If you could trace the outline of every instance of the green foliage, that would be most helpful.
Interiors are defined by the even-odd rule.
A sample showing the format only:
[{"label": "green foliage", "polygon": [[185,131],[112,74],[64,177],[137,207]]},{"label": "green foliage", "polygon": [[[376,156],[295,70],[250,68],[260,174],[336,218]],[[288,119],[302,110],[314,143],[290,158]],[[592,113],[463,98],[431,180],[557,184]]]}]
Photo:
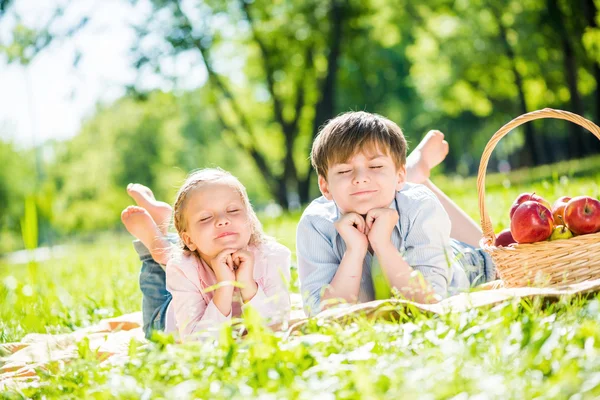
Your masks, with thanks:
[{"label": "green foliage", "polygon": [[[50,178],[56,188],[54,225],[65,233],[98,231],[119,225],[120,210],[134,201],[126,194],[125,188],[128,183],[137,182],[151,187],[158,198],[171,202],[188,172],[198,168],[218,166],[229,170],[243,181],[250,182],[256,177],[256,171],[243,153],[230,147],[222,137],[209,113],[198,112],[198,97],[203,96],[201,91],[178,97],[170,93],[157,92],[151,93],[144,100],[124,98],[112,105],[100,108],[95,116],[84,125],[80,134],[68,142],[56,145],[56,160],[51,167]],[[268,198],[259,182],[248,186],[248,192],[256,202],[265,202]]]},{"label": "green foliage", "polygon": [[138,310],[141,306],[141,301],[137,278],[139,266],[131,246],[129,238],[123,238],[119,241],[96,238],[95,245],[79,243],[76,247],[68,246],[68,254],[55,249],[55,258],[37,265],[37,268],[26,269],[19,265],[15,266],[0,262],[0,296],[3,300],[0,309],[0,342],[19,340],[25,333],[34,332],[63,333],[94,323],[101,319]]},{"label": "green foliage", "polygon": [[[314,320],[303,328],[302,334],[287,339],[264,328],[255,312],[243,321],[249,332],[243,339],[236,339],[238,330],[225,326],[216,345],[205,343],[174,344],[171,336],[157,334],[149,346],[131,341],[128,361],[103,365],[86,341],[79,342],[77,359],[70,363],[55,362],[45,371],[39,369],[40,385],[1,395],[10,398],[33,397],[108,398],[253,398],[270,396],[278,398],[381,398],[398,397],[439,399],[480,395],[489,398],[567,398],[579,392],[583,398],[597,398],[600,394],[600,383],[597,372],[600,367],[600,297],[564,299],[554,304],[526,300],[503,303],[495,307],[438,317],[420,313],[413,309],[399,309],[400,319],[395,322],[371,322],[359,316],[341,325],[332,322],[318,323]],[[94,238],[94,244],[70,243],[66,254],[39,265],[34,279],[20,266],[0,264],[0,298],[4,299],[0,312],[0,342],[19,341],[27,332],[64,333],[93,324],[103,318],[139,311],[141,296],[137,282],[140,264],[130,244],[130,237]],[[563,164],[539,170],[515,172],[507,176],[489,176],[487,189],[489,210],[497,231],[508,221],[508,210],[517,193],[533,190],[550,200],[563,195],[600,194],[598,170],[589,159],[587,165]],[[478,217],[475,179],[452,180],[436,176],[435,181],[474,218]],[[260,216],[267,232],[293,249],[298,214],[275,217]],[[290,289],[297,293],[298,286],[295,278]]]},{"label": "green foliage", "polygon": [[21,221],[21,229],[23,241],[26,249],[31,250],[36,249],[38,245],[38,223],[36,203],[34,197],[28,196],[25,200],[25,207],[24,216]]},{"label": "green foliage", "polygon": [[[179,57],[196,56],[197,66],[208,74],[206,83],[198,90],[140,93],[134,88],[113,104],[99,106],[72,140],[44,145],[50,154],[36,192],[40,219],[40,242],[47,243],[54,232],[72,234],[119,227],[119,211],[130,202],[123,189],[131,181],[149,185],[159,198],[170,201],[183,178],[191,169],[216,165],[232,171],[246,184],[254,204],[263,205],[272,200],[286,207],[298,196],[304,204],[319,193],[307,159],[312,140],[320,125],[339,112],[364,109],[386,115],[402,127],[412,148],[430,128],[444,131],[451,150],[443,166],[445,172],[466,176],[475,173],[481,152],[491,135],[510,119],[543,106],[572,110],[599,122],[598,91],[598,1],[584,0],[578,8],[563,0],[510,0],[501,4],[482,0],[430,0],[419,3],[403,0],[273,2],[261,0],[246,2],[215,0],[199,3],[156,0],[150,2],[154,12],[136,28],[137,39],[132,54],[135,69],[149,69],[166,76],[165,59],[178,63]],[[595,138],[560,120],[540,120],[517,129],[499,143],[489,162],[492,170],[503,160],[516,167],[528,162],[547,163],[599,153],[600,147]],[[67,6],[58,6],[43,25],[35,28],[26,26],[11,2],[4,2],[7,37],[0,46],[8,61],[26,64],[54,40],[72,37],[87,25],[87,16],[77,22],[65,20]],[[29,152],[16,153],[11,145],[0,144],[0,155],[9,167],[0,172],[0,201],[9,206],[0,210],[0,252],[15,246],[25,195],[35,192],[26,177],[33,176]],[[150,47],[144,44],[150,37],[158,44]]]},{"label": "green foliage", "polygon": [[0,159],[4,165],[0,169],[0,254],[4,252],[17,249],[23,246],[21,231],[21,220],[24,214],[26,200],[26,196],[33,193],[35,182],[34,164],[32,160],[33,151],[20,151],[16,149],[12,143],[7,143],[0,140]]},{"label": "green foliage", "polygon": [[[54,364],[48,373],[41,372],[41,385],[22,390],[27,397],[55,396],[84,397],[93,391],[95,398],[202,398],[231,399],[275,397],[280,398],[388,398],[392,397],[444,399],[456,397],[479,396],[492,399],[565,398],[578,394],[584,398],[595,398],[600,395],[600,383],[597,377],[600,359],[599,298],[583,301],[575,298],[542,308],[540,303],[526,301],[504,302],[498,306],[440,317],[420,315],[405,318],[398,322],[370,322],[360,317],[341,325],[327,322],[307,327],[302,336],[293,336],[287,339],[263,329],[249,332],[245,339],[221,341],[215,346],[210,343],[166,344],[152,344],[143,348],[132,344],[133,354],[123,365],[102,365],[89,355],[85,342],[80,345],[80,358],[74,362]],[[244,321],[252,328],[251,317]]]},{"label": "green foliage", "polygon": [[[551,204],[561,196],[573,196],[585,195],[600,198],[600,157],[591,158],[549,165],[526,170],[518,170],[505,174],[487,174],[486,179],[486,207],[496,233],[509,226],[509,210],[514,200],[521,192],[535,192],[548,200]],[[446,177],[435,177],[433,181],[476,221],[480,222],[479,202],[477,194],[477,185],[476,178]]]}]

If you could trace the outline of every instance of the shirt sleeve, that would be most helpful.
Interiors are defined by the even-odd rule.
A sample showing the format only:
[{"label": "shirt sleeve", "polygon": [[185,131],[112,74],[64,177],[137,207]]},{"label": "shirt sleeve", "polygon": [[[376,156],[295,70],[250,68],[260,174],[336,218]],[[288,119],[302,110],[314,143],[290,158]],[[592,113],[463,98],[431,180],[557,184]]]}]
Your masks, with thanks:
[{"label": "shirt sleeve", "polygon": [[451,280],[452,252],[450,245],[450,239],[451,223],[449,217],[440,202],[431,194],[419,200],[417,207],[413,208],[407,213],[410,219],[410,225],[405,241],[406,251],[403,256],[406,262],[414,269],[422,273],[423,277],[430,283],[435,293],[445,298],[448,294],[448,287]]},{"label": "shirt sleeve", "polygon": [[197,276],[197,272],[189,270],[197,268],[184,261],[179,263],[171,259],[167,265],[166,272],[167,290],[172,294],[172,305],[174,309],[175,317],[179,332],[182,340],[188,340],[197,332],[205,330],[210,333],[213,337],[217,337],[221,324],[231,320],[232,313],[226,316],[221,313],[212,300],[207,303],[204,296],[203,296],[199,278],[195,279],[189,279],[192,277]]},{"label": "shirt sleeve", "polygon": [[340,261],[334,252],[333,243],[316,227],[320,220],[303,216],[300,221],[297,229],[296,244],[299,278],[301,285],[301,293],[303,301],[303,306],[305,313],[309,316],[316,315],[321,309],[320,303],[322,294],[324,290],[332,281],[339,267]]},{"label": "shirt sleeve", "polygon": [[269,324],[280,322],[288,319],[291,307],[290,297],[288,289],[288,285],[290,281],[290,275],[291,253],[286,247],[278,245],[276,251],[265,254],[264,260],[267,264],[265,269],[266,271],[264,276],[257,280],[258,290],[254,297],[249,301],[243,305],[242,310],[250,306],[257,310],[263,318],[267,320]]}]

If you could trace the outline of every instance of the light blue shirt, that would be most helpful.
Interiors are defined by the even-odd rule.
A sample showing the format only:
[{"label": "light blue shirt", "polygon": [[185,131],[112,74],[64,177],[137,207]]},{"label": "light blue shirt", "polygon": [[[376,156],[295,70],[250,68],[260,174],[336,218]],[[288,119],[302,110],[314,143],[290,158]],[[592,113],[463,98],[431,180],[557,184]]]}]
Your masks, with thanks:
[{"label": "light blue shirt", "polygon": [[[423,185],[406,183],[396,196],[390,207],[397,210],[399,219],[392,233],[391,241],[410,266],[421,273],[439,295],[446,298],[449,293],[468,288],[470,284],[466,274],[460,264],[456,262],[450,242],[451,223],[448,215],[434,193]],[[297,227],[296,245],[300,283],[305,312],[310,316],[320,312],[320,300],[324,289],[333,280],[346,249],[346,244],[333,225],[342,216],[335,203],[321,197],[313,201],[304,212]],[[375,299],[371,273],[372,254],[368,251],[363,264],[358,301],[363,303]]]}]

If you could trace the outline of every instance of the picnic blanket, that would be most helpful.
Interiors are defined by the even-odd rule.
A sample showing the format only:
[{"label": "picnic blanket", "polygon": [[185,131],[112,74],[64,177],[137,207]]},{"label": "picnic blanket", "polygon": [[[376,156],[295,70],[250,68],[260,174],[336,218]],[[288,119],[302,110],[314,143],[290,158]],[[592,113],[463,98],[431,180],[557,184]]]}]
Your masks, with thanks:
[{"label": "picnic blanket", "polygon": [[[79,357],[79,343],[85,340],[88,347],[102,363],[117,363],[127,360],[131,339],[146,343],[142,329],[142,320],[141,311],[103,320],[97,324],[65,334],[28,334],[20,342],[0,344],[0,391],[10,387],[31,384],[37,380],[37,369],[44,369],[49,362],[62,360],[66,361]],[[361,304],[340,306],[328,309],[318,314],[315,318],[343,323],[360,314],[372,319],[397,320],[401,313],[410,313],[416,310],[423,313],[440,314],[463,312],[476,307],[492,306],[507,300],[523,298],[541,298],[547,301],[555,301],[564,296],[587,296],[600,292],[600,279],[554,289],[548,288],[503,288],[500,281],[486,287],[482,290],[456,295],[435,304],[421,304],[409,301],[396,299],[379,300]],[[289,339],[301,334],[302,328],[308,321],[302,310],[300,294],[292,294],[292,309],[291,320],[285,327],[285,337]],[[282,325],[273,326],[273,330],[282,330]]]}]

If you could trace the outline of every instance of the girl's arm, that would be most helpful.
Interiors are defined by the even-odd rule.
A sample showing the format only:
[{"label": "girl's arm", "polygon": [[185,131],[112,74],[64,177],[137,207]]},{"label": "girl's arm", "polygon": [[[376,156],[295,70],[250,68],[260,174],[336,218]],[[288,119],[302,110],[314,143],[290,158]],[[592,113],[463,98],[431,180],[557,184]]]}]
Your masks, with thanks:
[{"label": "girl's arm", "polygon": [[284,246],[277,244],[275,246],[276,251],[269,253],[266,257],[262,257],[256,262],[267,262],[264,275],[257,280],[258,290],[251,300],[244,304],[243,308],[250,306],[254,307],[269,324],[276,323],[289,318],[289,314],[291,305],[288,287],[290,280],[290,272],[291,254],[289,250]]},{"label": "girl's arm", "polygon": [[223,314],[215,302],[221,299],[223,303],[232,304],[233,286],[226,286],[218,288],[212,300],[207,302],[203,294],[197,272],[197,264],[191,260],[170,260],[167,265],[166,273],[167,277],[167,288],[172,296],[172,303],[179,332],[183,341],[198,332],[205,330],[216,336],[222,323],[226,322],[231,320],[232,312],[230,306],[228,315]]}]

